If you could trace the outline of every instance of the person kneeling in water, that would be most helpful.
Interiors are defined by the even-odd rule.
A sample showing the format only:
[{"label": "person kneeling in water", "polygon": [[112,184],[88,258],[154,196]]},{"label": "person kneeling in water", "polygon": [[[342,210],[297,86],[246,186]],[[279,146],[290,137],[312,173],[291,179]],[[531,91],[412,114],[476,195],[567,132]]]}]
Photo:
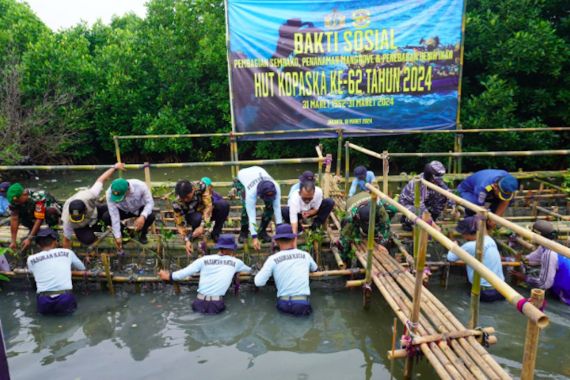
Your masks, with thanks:
[{"label": "person kneeling in water", "polygon": [[[489,236],[485,234],[484,239],[484,248],[483,252],[482,263],[498,277],[504,281],[504,276],[502,268],[501,257],[495,241]],[[464,219],[458,222],[456,229],[463,237],[467,242],[460,247],[471,255],[475,256],[476,249],[477,217],[473,216]],[[487,280],[481,277],[480,282],[481,287],[480,300],[483,302],[491,302],[505,299],[496,289],[495,290]],[[470,266],[466,265],[467,274],[469,282],[472,283],[474,270]],[[447,257],[448,261],[454,262],[461,259],[449,250]]]},{"label": "person kneeling in water", "polygon": [[250,273],[252,269],[243,263],[243,261],[231,256],[237,248],[233,235],[229,234],[220,235],[215,248],[220,250],[218,254],[204,256],[196,260],[185,268],[172,273],[163,269],[158,273],[161,279],[167,281],[178,281],[200,272],[200,276],[197,299],[192,302],[192,310],[207,314],[216,314],[225,310],[225,306],[223,298],[231,284],[232,279],[235,273],[243,272]]},{"label": "person kneeling in water", "polygon": [[29,256],[27,260],[27,267],[33,274],[37,287],[37,310],[40,314],[49,315],[66,315],[71,314],[76,310],[77,306],[76,300],[72,290],[72,279],[71,266],[81,271],[85,270],[85,266],[72,250],[57,247],[58,234],[50,228],[39,229],[39,231],[36,236],[36,242],[40,248],[41,252]]},{"label": "person kneeling in water", "polygon": [[279,247],[280,251],[268,257],[260,271],[255,277],[254,281],[256,286],[260,287],[264,286],[272,275],[274,276],[278,298],[276,308],[282,312],[291,314],[297,316],[304,316],[312,314],[312,309],[309,300],[310,293],[309,280],[309,271],[313,272],[317,270],[317,265],[309,253],[296,248],[296,239],[297,235],[293,233],[291,225],[287,224],[282,224],[277,226],[274,238]]}]

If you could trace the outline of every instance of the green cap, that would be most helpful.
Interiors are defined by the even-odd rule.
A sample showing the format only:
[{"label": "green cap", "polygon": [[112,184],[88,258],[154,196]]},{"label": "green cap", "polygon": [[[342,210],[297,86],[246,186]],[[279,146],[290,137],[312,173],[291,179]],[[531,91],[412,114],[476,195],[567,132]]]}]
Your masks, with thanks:
[{"label": "green cap", "polygon": [[113,181],[111,185],[111,201],[118,203],[124,200],[127,191],[129,187],[129,185],[128,181],[122,178],[118,178]]},{"label": "green cap", "polygon": [[6,197],[10,204],[13,204],[14,199],[19,198],[24,192],[24,188],[21,184],[17,183],[13,183],[8,189],[6,195]]},{"label": "green cap", "polygon": [[212,180],[208,177],[203,177],[202,179],[201,177],[201,182],[203,182],[207,186],[211,186],[212,184]]}]

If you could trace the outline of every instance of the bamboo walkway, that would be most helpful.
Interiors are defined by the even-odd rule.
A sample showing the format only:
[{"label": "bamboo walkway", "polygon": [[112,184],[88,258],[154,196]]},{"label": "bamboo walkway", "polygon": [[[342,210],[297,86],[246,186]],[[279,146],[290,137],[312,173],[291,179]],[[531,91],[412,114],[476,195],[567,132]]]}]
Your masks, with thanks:
[{"label": "bamboo walkway", "polygon": [[[394,357],[398,358],[418,355],[420,351],[431,364],[439,376],[443,379],[511,379],[508,373],[504,371],[476,338],[477,333],[473,330],[469,330],[425,287],[422,292],[421,312],[415,335],[405,351],[396,349]],[[394,259],[383,246],[376,244],[373,252],[372,281],[393,310],[401,322],[410,329],[410,319],[415,282],[415,277],[409,270]],[[367,254],[366,243],[356,244],[356,256],[362,265],[366,268]],[[341,210],[344,206],[344,198],[335,195],[335,203]],[[337,238],[339,231],[329,229],[330,239]],[[333,215],[333,224],[339,227],[338,219]],[[487,342],[494,343],[497,339],[492,335]]]}]

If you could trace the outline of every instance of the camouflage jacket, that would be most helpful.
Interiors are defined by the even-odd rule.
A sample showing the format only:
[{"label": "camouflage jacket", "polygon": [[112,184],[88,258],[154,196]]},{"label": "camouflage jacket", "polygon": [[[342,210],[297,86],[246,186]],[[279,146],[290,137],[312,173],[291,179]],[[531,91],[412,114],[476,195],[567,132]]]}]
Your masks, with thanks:
[{"label": "camouflage jacket", "polygon": [[186,216],[196,212],[202,214],[203,220],[209,222],[213,211],[212,188],[207,186],[206,184],[201,181],[193,181],[192,185],[195,190],[193,198],[190,202],[185,202],[178,198],[174,201],[172,205],[175,215],[175,221],[177,226],[186,226],[185,218]]}]

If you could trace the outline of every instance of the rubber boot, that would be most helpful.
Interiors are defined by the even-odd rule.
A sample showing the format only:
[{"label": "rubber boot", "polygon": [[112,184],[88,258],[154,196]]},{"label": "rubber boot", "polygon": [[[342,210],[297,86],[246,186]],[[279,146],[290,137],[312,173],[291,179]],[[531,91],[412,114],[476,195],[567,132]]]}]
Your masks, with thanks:
[{"label": "rubber boot", "polygon": [[266,230],[269,224],[269,221],[265,222],[262,221],[261,225],[260,223],[260,229],[257,236],[259,240],[263,242],[268,243],[272,241],[272,238],[268,235]]}]

